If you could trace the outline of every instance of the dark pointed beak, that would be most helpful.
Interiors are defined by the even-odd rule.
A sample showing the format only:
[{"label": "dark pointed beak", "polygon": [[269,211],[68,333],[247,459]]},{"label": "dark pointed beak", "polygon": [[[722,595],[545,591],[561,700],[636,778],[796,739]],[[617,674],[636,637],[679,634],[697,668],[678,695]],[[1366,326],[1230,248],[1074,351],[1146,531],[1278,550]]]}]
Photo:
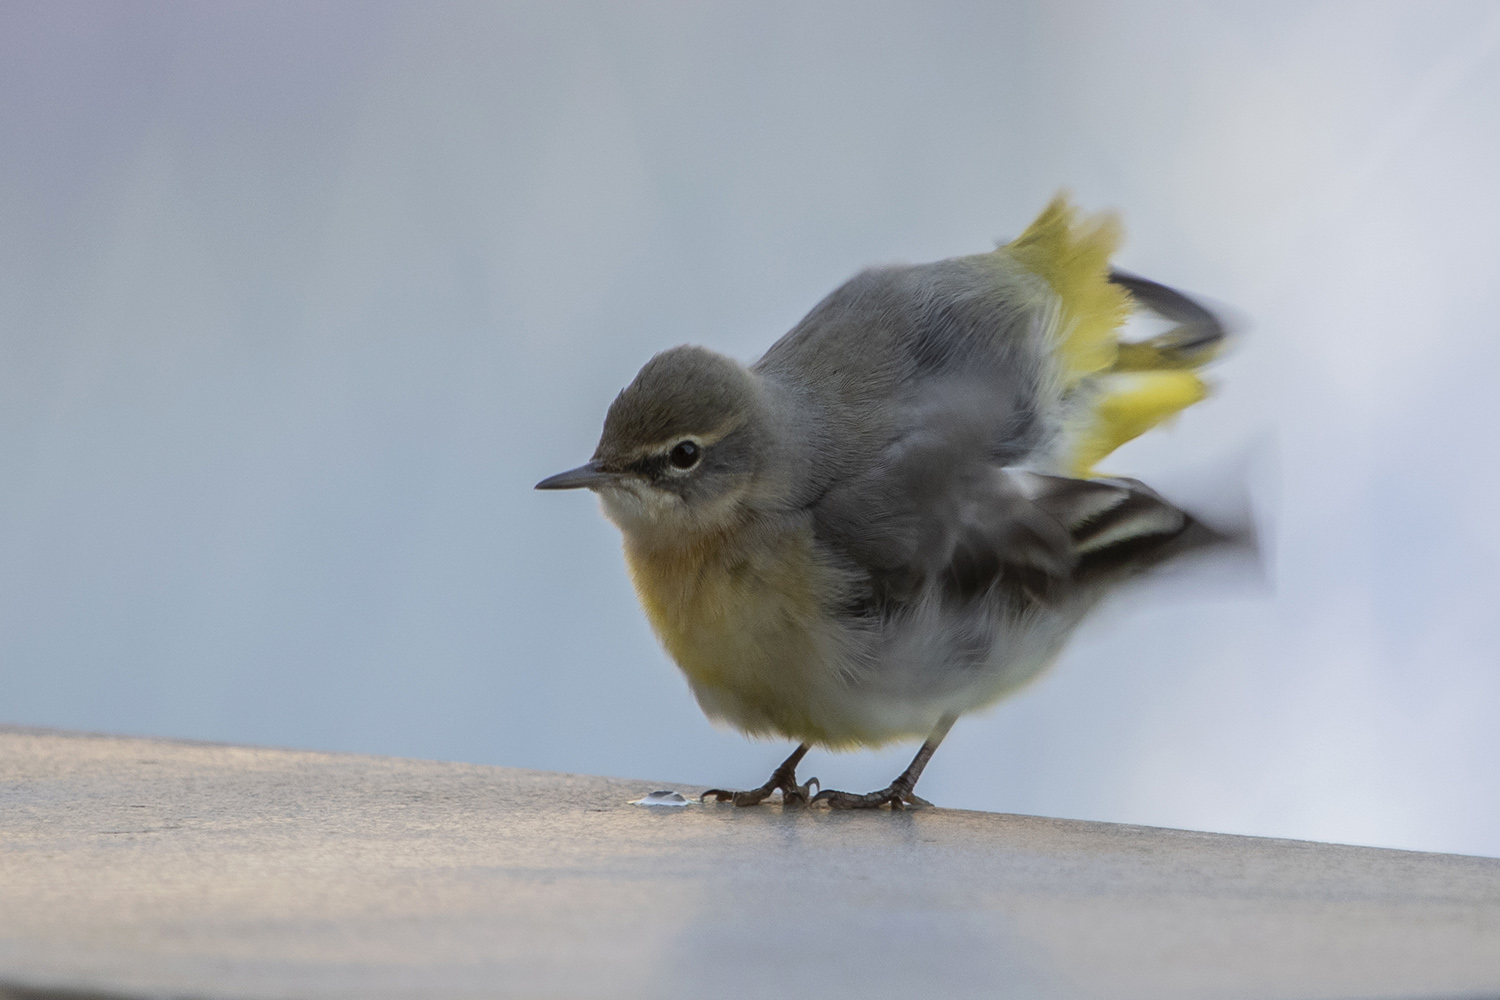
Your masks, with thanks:
[{"label": "dark pointed beak", "polygon": [[592,461],[583,465],[547,478],[536,484],[534,488],[538,490],[560,490],[586,488],[592,488],[613,482],[618,478],[616,474],[603,470],[598,462]]}]

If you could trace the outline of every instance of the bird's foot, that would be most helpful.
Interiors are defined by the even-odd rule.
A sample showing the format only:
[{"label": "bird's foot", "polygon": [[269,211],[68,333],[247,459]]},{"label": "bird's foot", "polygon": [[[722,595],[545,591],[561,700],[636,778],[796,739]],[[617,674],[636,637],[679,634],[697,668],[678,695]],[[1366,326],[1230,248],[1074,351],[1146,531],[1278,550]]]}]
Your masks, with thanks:
[{"label": "bird's foot", "polygon": [[757,805],[768,798],[778,789],[782,792],[782,803],[784,807],[803,807],[809,803],[814,787],[822,788],[816,776],[801,784],[797,783],[794,768],[778,767],[767,782],[758,788],[744,791],[734,791],[722,789],[711,789],[700,795],[700,801],[729,802],[741,807]]},{"label": "bird's foot", "polygon": [[809,803],[825,802],[834,810],[876,809],[888,804],[893,811],[901,811],[909,806],[922,807],[931,807],[932,803],[914,794],[909,787],[898,781],[883,789],[863,794],[858,794],[830,789],[820,790]]}]

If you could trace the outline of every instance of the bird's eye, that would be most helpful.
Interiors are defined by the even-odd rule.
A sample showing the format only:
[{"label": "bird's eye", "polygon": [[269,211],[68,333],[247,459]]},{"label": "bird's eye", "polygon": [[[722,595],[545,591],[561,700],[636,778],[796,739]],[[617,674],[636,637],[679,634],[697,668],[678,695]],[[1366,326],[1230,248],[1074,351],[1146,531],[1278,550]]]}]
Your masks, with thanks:
[{"label": "bird's eye", "polygon": [[681,470],[688,470],[698,463],[701,455],[701,449],[694,442],[685,440],[674,446],[669,453],[669,460],[674,467]]}]

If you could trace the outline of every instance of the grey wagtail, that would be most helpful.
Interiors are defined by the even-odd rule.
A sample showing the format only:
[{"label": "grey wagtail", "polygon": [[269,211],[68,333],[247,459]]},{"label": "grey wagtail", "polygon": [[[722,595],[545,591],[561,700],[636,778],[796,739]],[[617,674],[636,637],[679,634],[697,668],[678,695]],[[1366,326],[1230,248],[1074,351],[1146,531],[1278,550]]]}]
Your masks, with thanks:
[{"label": "grey wagtail", "polygon": [[[1071,632],[1106,592],[1134,574],[1222,537],[1136,480],[1095,475],[1097,461],[1207,394],[1198,370],[1222,346],[1224,328],[1208,310],[1172,289],[1110,268],[1121,230],[1113,215],[1083,217],[1059,195],[1019,238],[989,253],[865,271],[837,288],[750,367],[700,347],[680,346],[654,356],[608,408],[600,442],[590,462],[537,483],[537,490],[592,489],[623,534],[625,557],[644,611],[707,715],[757,737],[782,737],[800,744],[763,786],[747,791],[710,790],[702,798],[753,806],[780,790],[784,806],[823,801],[837,809],[924,804],[913,787],[957,716],[990,705],[1035,677],[1054,661]],[[799,784],[794,771],[810,747],[871,747],[906,739],[925,740],[909,767],[886,788],[863,795]],[[1150,340],[1123,342],[1120,327],[1136,306],[1176,324]]]}]

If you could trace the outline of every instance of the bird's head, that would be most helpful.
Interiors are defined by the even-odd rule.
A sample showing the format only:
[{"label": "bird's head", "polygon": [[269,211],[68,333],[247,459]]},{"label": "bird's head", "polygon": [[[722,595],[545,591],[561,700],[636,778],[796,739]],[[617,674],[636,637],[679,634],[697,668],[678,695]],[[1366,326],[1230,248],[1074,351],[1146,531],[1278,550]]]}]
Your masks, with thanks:
[{"label": "bird's head", "polygon": [[665,351],[652,358],[609,407],[599,445],[589,463],[537,483],[537,490],[588,488],[599,494],[604,512],[633,542],[653,547],[681,545],[733,526],[754,494],[766,438],[762,400],[754,376],[737,362],[703,348],[684,346]]}]

